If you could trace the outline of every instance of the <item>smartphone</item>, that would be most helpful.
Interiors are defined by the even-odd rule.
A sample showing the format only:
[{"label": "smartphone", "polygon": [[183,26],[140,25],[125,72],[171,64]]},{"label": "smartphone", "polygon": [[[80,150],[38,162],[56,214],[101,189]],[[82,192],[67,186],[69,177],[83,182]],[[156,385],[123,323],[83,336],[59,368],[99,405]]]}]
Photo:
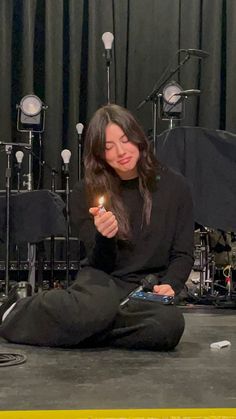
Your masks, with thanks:
[{"label": "smartphone", "polygon": [[137,290],[130,294],[130,298],[139,299],[149,301],[153,301],[160,302],[164,304],[173,304],[174,302],[174,296],[162,295],[151,292],[146,292],[139,290]]}]

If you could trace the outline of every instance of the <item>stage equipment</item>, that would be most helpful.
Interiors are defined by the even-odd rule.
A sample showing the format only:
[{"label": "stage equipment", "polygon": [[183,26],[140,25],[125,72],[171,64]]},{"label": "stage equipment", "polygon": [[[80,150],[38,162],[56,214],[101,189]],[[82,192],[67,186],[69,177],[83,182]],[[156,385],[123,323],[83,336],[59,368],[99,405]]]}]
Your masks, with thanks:
[{"label": "stage equipment", "polygon": [[26,132],[30,131],[35,132],[43,132],[45,125],[45,111],[48,107],[42,103],[41,99],[34,95],[30,94],[25,96],[21,100],[19,105],[16,105],[17,111],[17,130],[20,132]]},{"label": "stage equipment", "polygon": [[[32,150],[33,146],[33,142],[34,134],[37,133],[40,135],[44,131],[45,125],[45,112],[48,107],[44,104],[39,97],[33,94],[29,94],[22,98],[19,105],[16,105],[17,111],[17,130],[20,132],[28,132],[29,138],[29,144]],[[34,291],[35,285],[35,269],[36,249],[34,245],[28,244],[28,257],[30,270],[29,271],[29,281]],[[23,182],[23,186],[26,186],[28,191],[32,191],[34,189],[33,180],[33,154],[31,151],[28,155],[28,174],[23,175],[27,180]]]},{"label": "stage equipment", "polygon": [[174,125],[173,120],[179,120],[183,118],[184,112],[184,102],[180,100],[180,93],[182,93],[183,89],[177,82],[172,81],[166,85],[158,96],[159,104],[158,108],[159,112],[159,117],[163,120],[170,120],[169,129],[173,128]]},{"label": "stage equipment", "polygon": [[212,297],[212,298],[216,295],[214,289],[214,284],[215,266],[214,255],[211,251],[209,241],[210,243],[209,235],[209,231],[206,227],[202,227],[195,231],[195,240],[194,263],[194,270],[199,272],[198,296],[201,300],[206,295]]},{"label": "stage equipment", "polygon": [[[172,78],[188,60],[192,57],[196,57],[200,59],[206,58],[209,54],[205,51],[201,50],[189,49],[180,49],[175,53],[178,57],[178,65],[173,69],[169,70],[169,64],[165,69],[159,80],[155,83],[154,87],[149,95],[143,100],[138,105],[137,109],[139,109],[148,102],[152,101],[153,129],[153,147],[154,153],[156,153],[157,129],[157,110],[158,96],[168,81],[172,79]],[[179,60],[180,53],[184,53],[184,59]]]},{"label": "stage equipment", "polygon": [[[50,238],[50,267],[51,273],[49,281],[51,289],[53,287],[55,280],[54,282],[54,277],[55,259],[55,237],[53,234]],[[56,176],[58,173],[56,169],[52,167],[51,172],[51,192],[54,193],[56,192]]]},{"label": "stage equipment", "polygon": [[[188,287],[188,296],[192,302],[199,304],[212,304],[223,307],[236,307],[236,274],[235,265],[226,261],[234,260],[230,253],[234,254],[234,248],[230,246],[228,240],[230,236],[230,233],[219,231],[215,231],[201,226],[194,234],[195,239],[194,262],[194,266],[187,283]],[[222,233],[225,238],[222,240]]]},{"label": "stage equipment", "polygon": [[[16,160],[17,162],[16,166],[17,174],[17,191],[20,192],[21,182],[21,176],[22,162],[24,157],[24,153],[20,150],[15,153]],[[20,280],[20,249],[18,245],[16,245],[17,260],[18,274],[18,280]]]},{"label": "stage equipment", "polygon": [[141,280],[141,285],[138,287],[128,295],[125,299],[121,301],[120,306],[122,307],[128,303],[134,293],[143,292],[152,292],[154,286],[160,284],[158,277],[154,274],[148,274],[145,278]]},{"label": "stage equipment", "polygon": [[[45,239],[53,235],[59,235],[66,236],[66,221],[64,213],[65,204],[60,196],[47,190],[36,191],[12,194],[10,204],[10,235],[13,243],[20,244],[27,244],[32,243],[35,245]],[[3,243],[7,241],[6,220],[6,201],[4,195],[0,199],[0,239]],[[28,262],[21,267],[21,270],[30,270],[31,268]],[[7,273],[9,267],[5,262],[5,269]],[[9,284],[7,281],[7,285],[9,289]]]},{"label": "stage equipment", "polygon": [[183,53],[182,52],[187,54],[191,56],[198,57],[196,58],[202,59],[207,58],[210,54],[207,52],[203,50],[195,49],[181,49],[180,48],[179,53]]},{"label": "stage equipment", "polygon": [[[42,102],[36,95],[30,94],[23,97],[20,102],[20,105],[16,105],[17,109],[17,130],[20,132],[28,132],[29,136],[29,144],[32,148],[32,141],[34,137],[33,133],[43,133],[45,126],[45,111],[48,107],[42,103]],[[24,184],[28,190],[33,190],[33,168],[32,155],[33,154],[29,153],[28,160],[29,172],[26,176],[27,180]]]},{"label": "stage equipment", "polygon": [[25,355],[16,353],[8,353],[10,352],[5,353],[1,352],[0,355],[0,367],[6,367],[18,365],[26,362],[27,361],[27,357]]},{"label": "stage equipment", "polygon": [[106,32],[102,34],[102,39],[105,49],[105,56],[106,64],[107,84],[107,103],[110,104],[110,64],[112,60],[112,46],[114,39],[114,35],[110,32]]},{"label": "stage equipment", "polygon": [[9,272],[10,250],[10,208],[11,186],[11,181],[12,175],[11,162],[12,148],[15,146],[21,147],[29,149],[30,145],[22,143],[8,143],[0,142],[0,145],[4,145],[7,158],[7,165],[5,174],[6,182],[6,205],[5,209],[6,221],[6,241],[5,264],[5,293],[6,297],[8,296],[9,288]]},{"label": "stage equipment", "polygon": [[69,242],[70,236],[70,229],[69,208],[69,196],[70,192],[69,185],[69,164],[71,156],[71,154],[70,150],[66,149],[65,149],[61,152],[61,156],[63,161],[64,174],[66,182],[65,192],[66,196],[66,226],[67,224],[66,233],[66,280],[67,288],[69,285],[69,274],[70,254],[70,240]]},{"label": "stage equipment", "polygon": [[157,137],[157,151],[159,160],[164,164],[186,177],[191,189],[194,206],[194,219],[198,224],[212,229],[232,232],[236,232],[236,187],[235,162],[232,156],[236,156],[236,135],[226,131],[216,130],[199,127],[187,127],[181,126],[170,130],[166,130]]},{"label": "stage equipment", "polygon": [[17,189],[18,193],[20,191],[21,177],[22,161],[23,161],[24,153],[20,150],[16,152],[15,155],[17,162],[16,169],[17,167]]},{"label": "stage equipment", "polygon": [[185,114],[185,100],[189,97],[198,95],[202,92],[197,89],[193,89],[183,90],[181,86],[175,81],[172,81],[166,85],[158,96],[158,100],[159,118],[163,120],[169,120],[169,129],[171,129],[175,126],[174,121],[183,119]]},{"label": "stage equipment", "polygon": [[76,130],[78,134],[78,180],[80,181],[82,177],[82,135],[84,127],[85,126],[81,123],[77,123],[79,124],[76,124]]}]

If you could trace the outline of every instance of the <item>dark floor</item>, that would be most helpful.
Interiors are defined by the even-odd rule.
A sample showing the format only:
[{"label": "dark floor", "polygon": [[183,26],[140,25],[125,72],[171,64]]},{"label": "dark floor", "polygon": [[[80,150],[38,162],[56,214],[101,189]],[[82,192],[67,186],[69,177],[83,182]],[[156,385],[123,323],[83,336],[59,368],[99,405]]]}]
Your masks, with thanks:
[{"label": "dark floor", "polygon": [[[0,410],[62,409],[168,408],[203,407],[236,407],[236,309],[221,309],[212,307],[194,308],[183,308],[186,324],[185,332],[181,342],[175,351],[166,353],[160,353],[148,351],[131,351],[111,349],[93,350],[79,350],[51,349],[9,344],[0,340],[0,353],[13,352],[21,353],[27,355],[27,362],[21,365],[0,368]],[[210,349],[210,343],[227,339],[231,342],[231,347],[219,350]]]}]

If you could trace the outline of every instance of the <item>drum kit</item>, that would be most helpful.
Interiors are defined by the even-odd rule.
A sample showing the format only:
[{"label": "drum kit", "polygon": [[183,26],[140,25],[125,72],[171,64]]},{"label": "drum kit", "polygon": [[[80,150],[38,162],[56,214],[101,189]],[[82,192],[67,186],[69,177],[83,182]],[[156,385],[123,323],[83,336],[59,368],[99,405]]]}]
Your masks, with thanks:
[{"label": "drum kit", "polygon": [[227,232],[220,230],[213,230],[199,225],[194,234],[194,264],[187,283],[188,291],[188,295],[191,300],[200,304],[207,304],[212,303],[218,306],[225,307],[231,306],[236,308],[236,234],[233,232]]}]

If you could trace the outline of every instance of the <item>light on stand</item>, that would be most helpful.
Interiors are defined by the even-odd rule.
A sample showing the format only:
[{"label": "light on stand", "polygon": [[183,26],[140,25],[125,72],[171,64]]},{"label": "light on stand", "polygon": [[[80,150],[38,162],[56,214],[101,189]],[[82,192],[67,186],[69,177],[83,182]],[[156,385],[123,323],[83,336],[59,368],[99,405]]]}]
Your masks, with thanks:
[{"label": "light on stand", "polygon": [[[41,99],[37,96],[33,94],[28,94],[21,99],[20,104],[16,104],[17,112],[17,130],[20,132],[24,132],[28,133],[29,143],[29,147],[32,151],[33,147],[33,143],[34,133],[43,133],[45,126],[45,111],[48,107],[42,103]],[[36,245],[28,243],[28,251],[29,273],[29,278],[28,280],[32,287],[32,289],[35,289],[35,273]],[[34,187],[33,176],[33,163],[32,152],[30,151],[28,155],[28,174],[23,175],[27,180],[23,182],[23,186],[26,186],[28,191],[32,191]]]},{"label": "light on stand", "polygon": [[69,270],[70,258],[69,260],[70,255],[69,246],[70,230],[69,209],[69,195],[70,191],[69,186],[69,164],[71,156],[71,151],[67,149],[64,149],[61,153],[62,161],[63,159],[64,169],[64,173],[66,181],[66,186],[65,190],[66,198],[66,221],[67,225],[66,242],[66,280],[67,288],[69,285]]},{"label": "light on stand", "polygon": [[21,100],[19,105],[17,105],[18,114],[17,115],[17,130],[21,132],[25,132],[29,131],[36,132],[43,132],[45,123],[45,110],[48,108],[42,102],[36,95],[29,94],[29,95],[24,96]]},{"label": "light on stand", "polygon": [[112,59],[112,46],[114,39],[114,35],[110,32],[106,32],[102,35],[102,39],[105,49],[105,56],[108,67],[109,66]]},{"label": "light on stand", "polygon": [[163,120],[169,120],[170,122],[169,127],[170,129],[174,127],[173,120],[180,120],[184,118],[185,106],[184,98],[185,99],[189,97],[198,95],[202,92],[197,89],[193,89],[183,90],[181,86],[177,82],[171,81],[173,82],[167,84],[163,89],[163,93],[159,95],[159,117]]},{"label": "light on stand", "polygon": [[112,46],[114,39],[114,37],[112,33],[110,32],[106,32],[102,34],[102,39],[105,49],[106,68],[107,70],[107,103],[110,104],[110,65],[112,58]]},{"label": "light on stand", "polygon": [[70,150],[66,149],[65,149],[61,152],[61,156],[64,164],[64,172],[65,174],[69,174],[69,164],[71,156],[71,154]]},{"label": "light on stand", "polygon": [[76,130],[78,134],[78,146],[79,144],[78,153],[78,180],[81,181],[82,175],[82,134],[84,127],[85,126],[81,123],[77,123],[79,124],[76,124]]},{"label": "light on stand", "polygon": [[[154,155],[156,152],[156,147],[157,125],[157,98],[160,105],[162,98],[162,91],[167,82],[172,79],[172,78],[188,60],[192,57],[196,57],[199,59],[206,59],[210,54],[206,51],[195,49],[179,49],[177,52],[178,55],[184,52],[184,56],[181,60],[176,67],[170,70],[169,64],[165,69],[163,73],[157,82],[156,82],[154,87],[150,94],[143,100],[138,105],[137,109],[139,109],[147,102],[151,101],[153,105],[153,145]],[[173,105],[177,105],[176,103]],[[159,112],[160,114],[160,109]]]},{"label": "light on stand", "polygon": [[170,120],[170,128],[173,128],[173,120],[182,120],[184,113],[184,103],[180,99],[180,95],[183,90],[181,86],[175,81],[171,81],[171,82],[165,85],[163,89],[161,94],[158,95],[159,101],[159,118],[163,120]]},{"label": "light on stand", "polygon": [[17,162],[17,189],[19,193],[20,190],[20,175],[24,153],[20,150],[16,152],[15,155]]},{"label": "light on stand", "polygon": [[[43,133],[45,126],[45,111],[47,108],[47,106],[43,104],[40,98],[33,94],[29,94],[22,98],[19,105],[16,105],[17,111],[17,130],[20,132],[29,132],[29,144],[32,150],[32,142],[34,133]],[[23,184],[27,186],[27,190],[33,190],[33,165],[32,156],[30,152],[28,157],[29,173],[26,175],[24,175],[28,180]]]},{"label": "light on stand", "polygon": [[76,123],[76,130],[79,136],[82,135],[83,129],[84,129],[84,125],[82,123],[78,123],[77,125]]},{"label": "light on stand", "polygon": [[17,151],[15,154],[16,159],[19,166],[19,168],[21,168],[22,160],[23,162],[24,153],[21,151]]}]

